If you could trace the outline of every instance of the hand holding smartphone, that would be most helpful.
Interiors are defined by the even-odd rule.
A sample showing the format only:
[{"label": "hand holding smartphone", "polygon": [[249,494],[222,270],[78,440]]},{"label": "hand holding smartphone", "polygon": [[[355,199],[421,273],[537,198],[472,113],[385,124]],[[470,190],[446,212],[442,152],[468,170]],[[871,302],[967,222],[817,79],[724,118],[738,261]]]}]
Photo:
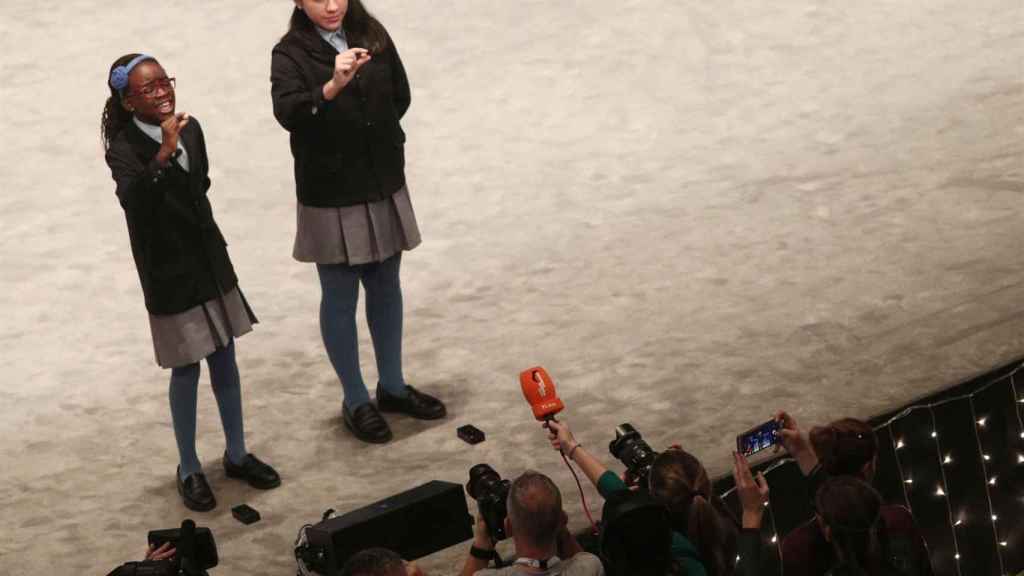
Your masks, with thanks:
[{"label": "hand holding smartphone", "polygon": [[772,419],[737,436],[737,452],[748,458],[767,449],[781,444],[781,436],[780,434],[781,424],[778,420]]}]

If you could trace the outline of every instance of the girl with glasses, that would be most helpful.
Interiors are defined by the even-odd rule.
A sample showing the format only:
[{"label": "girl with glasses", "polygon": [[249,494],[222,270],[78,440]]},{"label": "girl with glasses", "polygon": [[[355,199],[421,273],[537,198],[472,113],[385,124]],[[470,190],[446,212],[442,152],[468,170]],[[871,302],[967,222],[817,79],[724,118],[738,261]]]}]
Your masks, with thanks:
[{"label": "girl with glasses", "polygon": [[256,488],[267,489],[281,485],[277,471],[245,450],[239,373],[235,357],[234,340],[249,332],[257,321],[242,293],[206,194],[210,186],[205,140],[198,121],[175,109],[175,84],[154,57],[142,54],[129,54],[117,59],[111,66],[108,81],[109,96],[102,115],[101,134],[118,199],[125,214],[132,251],[147,308],[157,365],[171,370],[169,395],[172,418],[180,459],[175,482],[187,508],[199,511],[214,509],[217,501],[204,475],[195,449],[197,391],[201,359],[206,359],[226,438],[223,465],[228,476],[243,479]]}]

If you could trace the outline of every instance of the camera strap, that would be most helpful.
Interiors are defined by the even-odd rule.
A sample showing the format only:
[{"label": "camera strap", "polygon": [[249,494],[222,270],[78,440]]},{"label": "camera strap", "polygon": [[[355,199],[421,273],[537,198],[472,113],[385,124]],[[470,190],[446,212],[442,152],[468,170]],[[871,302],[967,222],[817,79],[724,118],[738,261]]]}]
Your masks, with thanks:
[{"label": "camera strap", "polygon": [[561,560],[556,556],[543,560],[521,557],[515,560],[514,565],[518,565],[541,570],[546,570],[559,564]]}]

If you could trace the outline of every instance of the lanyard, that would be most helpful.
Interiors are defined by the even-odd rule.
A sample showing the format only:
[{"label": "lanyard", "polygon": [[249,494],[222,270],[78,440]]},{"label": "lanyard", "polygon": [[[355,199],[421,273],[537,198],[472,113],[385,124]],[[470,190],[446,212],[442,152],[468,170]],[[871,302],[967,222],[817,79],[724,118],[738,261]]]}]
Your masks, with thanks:
[{"label": "lanyard", "polygon": [[514,564],[541,570],[547,570],[550,568],[559,564],[560,560],[556,555],[548,559],[541,560],[530,558],[521,557],[515,560]]}]

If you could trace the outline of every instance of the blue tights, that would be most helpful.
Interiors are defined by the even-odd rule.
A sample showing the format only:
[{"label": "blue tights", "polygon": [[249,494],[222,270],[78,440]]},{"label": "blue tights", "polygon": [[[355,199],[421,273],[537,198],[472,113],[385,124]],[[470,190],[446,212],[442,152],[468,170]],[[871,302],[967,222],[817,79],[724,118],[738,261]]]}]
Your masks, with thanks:
[{"label": "blue tights", "polygon": [[372,340],[380,379],[378,386],[391,395],[402,397],[407,395],[402,369],[401,357],[403,310],[399,276],[401,253],[380,262],[351,266],[344,264],[316,264],[322,290],[320,313],[321,332],[329,358],[342,384],[345,405],[352,411],[371,400],[360,369],[356,317],[360,280],[366,292],[366,317]]},{"label": "blue tights", "polygon": [[[235,464],[240,464],[247,454],[244,437],[240,381],[233,341],[225,347],[218,349],[206,358],[211,377],[212,386],[219,410],[226,441],[228,458]],[[203,471],[195,447],[196,429],[197,391],[200,374],[199,362],[172,369],[169,396],[173,425],[180,458],[180,475],[182,479],[194,473]]]}]

